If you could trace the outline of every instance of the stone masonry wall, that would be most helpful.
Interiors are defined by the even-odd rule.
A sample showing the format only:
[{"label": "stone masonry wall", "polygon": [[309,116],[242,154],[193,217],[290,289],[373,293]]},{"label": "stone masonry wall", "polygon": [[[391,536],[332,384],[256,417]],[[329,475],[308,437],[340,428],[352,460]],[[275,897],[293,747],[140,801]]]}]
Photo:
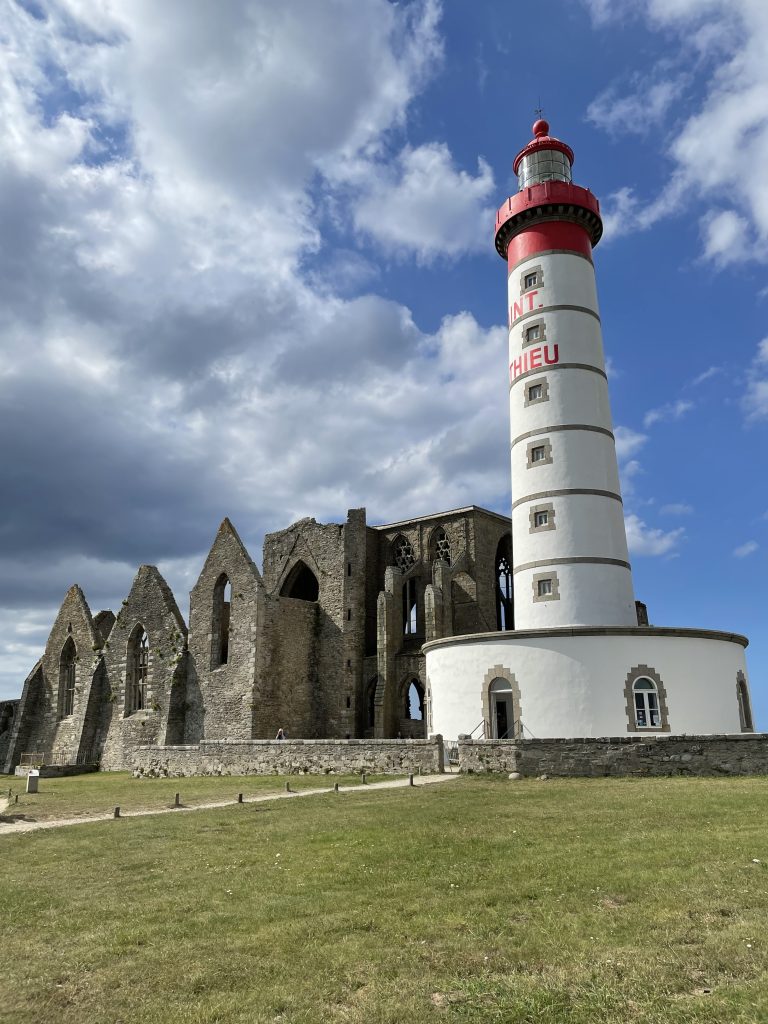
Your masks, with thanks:
[{"label": "stone masonry wall", "polygon": [[757,775],[768,774],[768,733],[712,736],[657,736],[602,738],[524,740],[513,741],[493,740],[459,740],[459,764],[461,772],[518,772],[525,777],[536,777],[541,775],[575,777],[692,775],[697,776]]},{"label": "stone masonry wall", "polygon": [[142,746],[134,748],[127,757],[125,767],[144,774],[180,776],[201,775],[295,774],[368,773],[399,774],[421,771],[426,774],[441,772],[443,767],[443,746],[441,736],[427,740],[353,740],[219,741],[202,742],[195,746]]}]

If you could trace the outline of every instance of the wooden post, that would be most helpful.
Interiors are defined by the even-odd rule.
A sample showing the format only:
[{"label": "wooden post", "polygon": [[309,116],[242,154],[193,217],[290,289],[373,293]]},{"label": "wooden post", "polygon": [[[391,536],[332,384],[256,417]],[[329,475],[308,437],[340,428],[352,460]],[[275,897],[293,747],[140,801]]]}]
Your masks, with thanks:
[{"label": "wooden post", "polygon": [[414,786],[414,777],[413,773],[409,773],[409,786]]},{"label": "wooden post", "polygon": [[120,817],[120,808],[121,807],[117,806],[114,809],[113,817],[116,819]]},{"label": "wooden post", "polygon": [[178,808],[179,806],[180,808],[180,793],[177,792],[175,795],[174,807]]},{"label": "wooden post", "polygon": [[238,793],[237,800],[238,803],[241,804],[243,803],[243,793]]}]

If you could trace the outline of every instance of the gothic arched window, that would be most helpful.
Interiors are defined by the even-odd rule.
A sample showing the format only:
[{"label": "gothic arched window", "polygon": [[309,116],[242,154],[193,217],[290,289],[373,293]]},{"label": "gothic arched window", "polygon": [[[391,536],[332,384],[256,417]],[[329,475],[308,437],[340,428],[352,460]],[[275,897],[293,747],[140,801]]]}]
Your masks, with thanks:
[{"label": "gothic arched window", "polygon": [[499,541],[495,562],[497,624],[498,631],[514,630],[514,602],[512,564],[511,537],[508,533]]},{"label": "gothic arched window", "polygon": [[137,624],[133,631],[128,645],[126,671],[126,715],[147,709],[148,679],[149,651],[148,636],[142,624]]},{"label": "gothic arched window", "polygon": [[212,624],[212,668],[228,664],[229,654],[232,586],[226,574],[221,573],[215,585],[213,595]]},{"label": "gothic arched window", "polygon": [[415,557],[411,542],[405,537],[400,534],[393,542],[392,547],[394,563],[404,573],[408,571],[415,563]]},{"label": "gothic arched window", "polygon": [[63,646],[60,658],[59,683],[59,714],[62,719],[73,715],[76,679],[76,660],[77,656],[76,645],[70,635]]},{"label": "gothic arched window", "polygon": [[404,718],[414,721],[422,721],[424,717],[424,689],[419,679],[414,678],[410,680],[405,689],[405,709]]},{"label": "gothic arched window", "polygon": [[281,596],[286,596],[295,599],[313,602],[318,600],[319,594],[319,586],[318,579],[309,567],[302,561],[298,561],[289,574],[281,590]]},{"label": "gothic arched window", "polygon": [[441,561],[449,565],[451,564],[451,551],[450,540],[446,532],[442,527],[438,527],[433,533],[430,542],[430,550],[432,561]]}]

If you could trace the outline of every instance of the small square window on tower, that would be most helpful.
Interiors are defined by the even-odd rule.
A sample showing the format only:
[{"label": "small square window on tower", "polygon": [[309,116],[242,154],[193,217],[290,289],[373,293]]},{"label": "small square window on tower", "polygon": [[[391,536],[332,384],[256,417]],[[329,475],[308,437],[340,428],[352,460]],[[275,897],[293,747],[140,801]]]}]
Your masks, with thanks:
[{"label": "small square window on tower", "polygon": [[553,463],[552,450],[552,446],[549,438],[542,438],[531,442],[527,446],[526,452],[527,456],[527,468],[537,467]]},{"label": "small square window on tower", "polygon": [[547,525],[549,521],[549,511],[539,511],[534,514],[534,527],[542,527]]},{"label": "small square window on tower", "polygon": [[531,381],[525,386],[524,395],[524,403],[525,407],[549,400],[549,384],[546,377],[540,377]]},{"label": "small square window on tower", "polygon": [[556,526],[555,519],[555,511],[553,502],[547,502],[549,503],[533,505],[529,511],[529,533],[541,533],[555,530]]},{"label": "small square window on tower", "polygon": [[541,265],[526,268],[520,275],[520,290],[522,294],[533,289],[540,289],[543,285],[543,269]]},{"label": "small square window on tower", "polygon": [[533,597],[533,603],[556,601],[560,600],[559,587],[559,582],[557,574],[551,571],[544,573],[534,574],[532,581]]},{"label": "small square window on tower", "polygon": [[540,339],[541,331],[541,326],[538,324],[534,324],[526,329],[526,340],[529,342],[537,341]]}]

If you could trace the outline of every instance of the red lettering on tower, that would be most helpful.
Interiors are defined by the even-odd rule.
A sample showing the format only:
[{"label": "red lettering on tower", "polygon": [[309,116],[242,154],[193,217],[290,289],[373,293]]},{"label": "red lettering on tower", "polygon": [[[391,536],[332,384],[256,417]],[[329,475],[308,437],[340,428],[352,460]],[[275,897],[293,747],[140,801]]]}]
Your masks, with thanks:
[{"label": "red lettering on tower", "polygon": [[534,348],[525,352],[519,357],[514,359],[509,365],[510,385],[514,382],[517,378],[531,370],[537,369],[544,364],[553,365],[559,363],[559,348],[557,344]]},{"label": "red lettering on tower", "polygon": [[541,348],[537,348],[530,351],[530,368],[532,369],[537,368],[541,366],[542,352]]},{"label": "red lettering on tower", "polygon": [[[534,306],[533,301],[535,296],[539,294],[538,290],[534,290],[528,293],[527,292],[528,304],[528,308],[529,312],[534,310]],[[538,305],[541,306],[541,304]]]},{"label": "red lettering on tower", "polygon": [[510,327],[516,318],[523,315],[523,308],[522,297],[520,301],[521,302],[515,301],[512,307],[510,307]]},{"label": "red lettering on tower", "polygon": [[546,364],[551,365],[555,364],[559,362],[559,349],[557,344],[553,344],[552,348],[553,350],[552,356],[550,359],[549,349],[549,345],[544,345],[544,360]]}]

